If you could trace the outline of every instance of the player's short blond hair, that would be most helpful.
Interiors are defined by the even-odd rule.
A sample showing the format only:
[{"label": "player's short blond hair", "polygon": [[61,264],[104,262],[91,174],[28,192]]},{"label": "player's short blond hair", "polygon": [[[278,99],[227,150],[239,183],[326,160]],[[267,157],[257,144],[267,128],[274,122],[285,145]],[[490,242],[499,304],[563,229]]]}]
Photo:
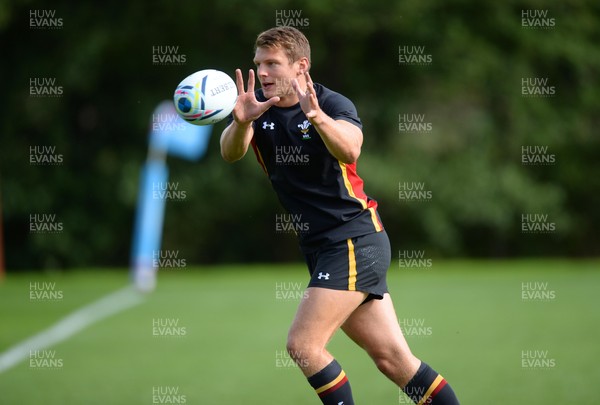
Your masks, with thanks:
[{"label": "player's short blond hair", "polygon": [[307,57],[310,66],[311,59],[310,54],[310,47],[309,42],[305,35],[296,28],[288,26],[279,26],[267,30],[259,34],[255,43],[255,51],[259,48],[279,48],[283,50],[288,57],[291,64],[303,57]]}]

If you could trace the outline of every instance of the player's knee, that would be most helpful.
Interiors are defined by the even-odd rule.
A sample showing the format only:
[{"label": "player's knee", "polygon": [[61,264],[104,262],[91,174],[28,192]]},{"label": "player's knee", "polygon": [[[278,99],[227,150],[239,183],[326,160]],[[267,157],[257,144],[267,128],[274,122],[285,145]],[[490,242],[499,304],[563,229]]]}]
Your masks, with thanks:
[{"label": "player's knee", "polygon": [[292,334],[291,333],[288,337],[286,345],[286,349],[291,358],[297,361],[300,360],[304,353],[306,353],[306,344],[298,337]]},{"label": "player's knee", "polygon": [[297,362],[303,360],[310,359],[313,355],[319,351],[319,349],[307,339],[302,336],[290,333],[287,340],[286,347],[287,351],[291,358]]},{"label": "player's knee", "polygon": [[398,368],[397,362],[393,359],[389,357],[382,356],[374,358],[374,361],[378,369],[385,375],[389,377],[395,375],[397,372],[397,366]]},{"label": "player's knee", "polygon": [[399,375],[404,375],[408,369],[417,369],[420,361],[410,353],[406,353],[396,350],[390,350],[388,351],[378,351],[370,354],[378,369],[389,378],[395,381]]},{"label": "player's knee", "polygon": [[402,355],[400,351],[394,350],[378,350],[370,354],[375,363],[377,367],[382,373],[390,378],[398,373],[400,368],[402,364]]}]

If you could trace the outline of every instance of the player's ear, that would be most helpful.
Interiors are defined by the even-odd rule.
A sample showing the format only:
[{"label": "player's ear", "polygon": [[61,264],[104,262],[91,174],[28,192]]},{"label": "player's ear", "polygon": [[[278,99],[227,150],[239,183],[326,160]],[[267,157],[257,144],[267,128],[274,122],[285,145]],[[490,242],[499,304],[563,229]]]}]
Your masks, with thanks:
[{"label": "player's ear", "polygon": [[309,63],[308,58],[304,57],[301,57],[298,61],[298,71],[297,75],[299,76],[302,75],[302,76],[308,71],[309,67]]}]

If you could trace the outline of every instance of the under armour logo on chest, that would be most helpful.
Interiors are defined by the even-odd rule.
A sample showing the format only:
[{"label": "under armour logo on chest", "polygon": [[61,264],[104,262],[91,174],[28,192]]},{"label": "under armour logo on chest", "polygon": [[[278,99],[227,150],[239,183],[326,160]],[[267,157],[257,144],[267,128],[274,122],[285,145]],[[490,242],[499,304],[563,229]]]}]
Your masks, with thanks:
[{"label": "under armour logo on chest", "polygon": [[269,128],[270,130],[274,130],[275,128],[275,122],[267,123],[267,121],[263,121],[263,123],[262,128],[265,129]]}]

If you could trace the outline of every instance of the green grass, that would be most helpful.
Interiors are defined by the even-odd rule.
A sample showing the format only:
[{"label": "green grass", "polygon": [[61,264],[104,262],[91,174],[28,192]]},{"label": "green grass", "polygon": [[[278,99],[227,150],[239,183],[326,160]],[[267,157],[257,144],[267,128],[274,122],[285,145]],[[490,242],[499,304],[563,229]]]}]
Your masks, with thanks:
[{"label": "green grass", "polygon": [[[0,404],[153,404],[152,387],[178,388],[188,404],[316,404],[320,403],[296,367],[276,367],[276,356],[284,350],[287,331],[299,300],[295,299],[276,299],[276,283],[307,283],[306,270],[301,265],[269,265],[261,266],[227,266],[198,269],[187,268],[160,272],[158,289],[139,305],[99,322],[52,348],[64,364],[59,369],[31,369],[28,359],[0,375]],[[600,283],[599,261],[477,261],[443,262],[434,260],[432,269],[400,269],[392,266],[388,280],[399,318],[422,321],[429,333],[406,337],[414,353],[444,374],[464,404],[510,404],[585,403],[595,395],[589,382],[600,379],[600,369],[595,362],[600,356],[600,300],[596,291]],[[53,275],[33,274],[10,274],[0,286],[0,352],[51,325],[74,310],[127,284],[127,272],[100,269]],[[369,358],[340,332],[328,346],[349,375],[357,404],[401,404],[398,389],[376,370]],[[29,282],[56,281],[56,289],[64,292],[62,300],[38,302],[29,299]],[[522,282],[544,282],[556,297],[547,301],[523,301],[521,295]],[[520,354],[528,350],[546,350],[555,367],[523,369]],[[152,321],[156,318],[177,320],[186,332],[184,336],[152,336]]]}]

